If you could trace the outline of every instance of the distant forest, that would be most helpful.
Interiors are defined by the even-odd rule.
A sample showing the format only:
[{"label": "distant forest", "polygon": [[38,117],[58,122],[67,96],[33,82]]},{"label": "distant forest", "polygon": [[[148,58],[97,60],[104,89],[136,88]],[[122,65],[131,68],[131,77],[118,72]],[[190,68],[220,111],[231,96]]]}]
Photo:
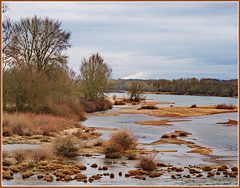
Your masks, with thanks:
[{"label": "distant forest", "polygon": [[238,95],[238,79],[230,80],[207,79],[206,78],[200,79],[193,78],[189,78],[185,79],[181,78],[181,79],[168,80],[164,79],[148,80],[143,80],[133,79],[127,80],[121,79],[115,80],[111,80],[112,88],[112,92],[116,92],[127,91],[129,87],[132,82],[139,82],[144,85],[145,91],[148,92],[154,92],[158,93],[165,92],[172,94],[182,95],[186,94],[187,95],[199,95],[216,96],[233,97],[237,97]]}]

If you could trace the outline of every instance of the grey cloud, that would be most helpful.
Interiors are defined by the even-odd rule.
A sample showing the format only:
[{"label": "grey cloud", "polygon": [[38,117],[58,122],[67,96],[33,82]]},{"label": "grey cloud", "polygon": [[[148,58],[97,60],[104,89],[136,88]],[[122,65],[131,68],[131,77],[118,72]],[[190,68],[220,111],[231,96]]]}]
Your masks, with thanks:
[{"label": "grey cloud", "polygon": [[[223,72],[230,78],[236,78],[236,71],[238,54],[237,50],[238,42],[238,26],[237,3],[233,2],[226,3],[190,2],[142,2],[127,2],[123,3],[113,2],[97,3],[99,2],[63,2],[51,3],[35,2],[29,3],[11,2],[9,5],[12,12],[6,14],[15,19],[22,17],[37,15],[50,17],[59,20],[63,22],[63,28],[72,31],[72,38],[71,42],[73,46],[69,51],[69,65],[77,69],[83,56],[87,56],[97,51],[101,53],[113,68],[113,72],[116,77],[124,77],[142,72],[153,72],[158,69],[162,74],[155,73],[150,75],[154,76],[165,75],[165,71],[170,73],[166,75],[171,77],[186,75],[191,75],[191,69],[197,69],[196,74],[200,76],[212,77],[217,76],[217,78],[223,77],[219,72]],[[209,65],[213,66],[213,71],[205,72]]]}]

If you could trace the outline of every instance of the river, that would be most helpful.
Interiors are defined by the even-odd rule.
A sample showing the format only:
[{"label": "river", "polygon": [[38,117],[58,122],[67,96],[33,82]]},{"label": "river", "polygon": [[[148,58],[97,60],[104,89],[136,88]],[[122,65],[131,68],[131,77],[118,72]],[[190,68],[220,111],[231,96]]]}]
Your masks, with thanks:
[{"label": "river", "polygon": [[[238,126],[234,125],[230,126],[216,123],[223,122],[227,122],[229,119],[234,120],[238,120],[238,113],[225,113],[220,114],[180,118],[188,121],[178,122],[172,122],[173,126],[158,126],[140,125],[133,123],[137,121],[164,119],[174,120],[179,118],[162,118],[145,115],[135,114],[124,114],[117,116],[98,116],[88,115],[88,119],[81,124],[88,127],[111,128],[126,128],[135,135],[139,143],[150,143],[159,140],[162,135],[177,130],[189,132],[193,134],[184,139],[187,141],[191,141],[198,145],[212,149],[214,151],[209,155],[204,155],[196,153],[186,153],[193,150],[185,145],[165,144],[150,146],[138,146],[147,149],[172,150],[177,150],[177,152],[169,152],[159,153],[156,157],[157,162],[170,163],[175,166],[180,167],[191,165],[220,165],[225,164],[231,166],[238,166]],[[188,186],[203,185],[238,185],[237,178],[214,177],[208,178],[194,178],[188,179],[184,178],[180,179],[172,180],[170,176],[164,175],[159,178],[148,179],[145,181],[141,181],[134,179],[122,177],[111,179],[104,177],[98,181],[94,181],[91,185],[149,185],[184,185]],[[161,102],[171,102],[173,106],[190,106],[194,104],[198,106],[205,106],[221,104],[232,104],[238,107],[238,99],[225,97],[199,96],[151,94],[147,94],[145,99]],[[135,168],[137,160],[130,161],[125,159],[105,159],[103,155],[92,157],[78,157],[72,160],[87,165],[95,162],[103,166],[107,162],[116,162],[109,168],[111,173],[121,171],[127,174],[127,170]],[[16,177],[14,180],[8,181],[4,180],[3,185],[62,185],[62,186],[85,185],[83,182],[72,181],[67,183],[54,181],[50,183],[46,183],[35,178],[24,180]],[[103,134],[99,139],[108,139],[109,135],[112,131],[106,130],[98,130]],[[121,93],[108,93],[111,98],[114,94],[118,97],[127,97],[127,94]],[[104,113],[122,109],[117,106],[113,106],[113,108],[104,112],[95,112],[98,113]],[[89,175],[94,174],[93,170],[89,170],[84,174]],[[165,104],[163,105],[157,105],[162,107],[171,105]]]}]

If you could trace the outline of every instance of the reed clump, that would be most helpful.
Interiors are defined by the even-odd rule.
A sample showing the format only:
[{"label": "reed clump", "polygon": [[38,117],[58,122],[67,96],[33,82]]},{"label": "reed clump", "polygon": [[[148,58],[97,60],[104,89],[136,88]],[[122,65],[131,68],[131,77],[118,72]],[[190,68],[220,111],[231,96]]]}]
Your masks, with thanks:
[{"label": "reed clump", "polygon": [[216,107],[216,109],[228,109],[233,110],[237,107],[232,104],[226,105],[228,104],[218,104]]}]

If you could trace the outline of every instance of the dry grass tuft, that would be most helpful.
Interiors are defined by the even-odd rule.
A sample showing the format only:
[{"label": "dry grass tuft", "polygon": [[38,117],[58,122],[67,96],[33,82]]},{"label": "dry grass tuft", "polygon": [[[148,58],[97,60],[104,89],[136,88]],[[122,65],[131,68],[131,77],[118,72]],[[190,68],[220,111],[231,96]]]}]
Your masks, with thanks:
[{"label": "dry grass tuft", "polygon": [[108,141],[119,144],[124,150],[135,149],[136,149],[137,142],[136,144],[137,139],[134,137],[132,133],[131,133],[126,129],[121,129],[117,131],[112,133],[110,136],[110,140]]},{"label": "dry grass tuft", "polygon": [[137,139],[129,132],[125,129],[121,129],[111,134],[110,137],[108,144],[104,147],[104,152],[106,156],[106,158],[117,158],[122,156],[123,152],[124,151],[128,150],[132,150],[136,149],[136,145],[137,145],[136,141]]},{"label": "dry grass tuft", "polygon": [[18,151],[14,151],[13,156],[15,160],[16,160],[18,164],[22,162],[27,158],[27,154],[25,150],[16,150]]},{"label": "dry grass tuft", "polygon": [[229,109],[233,110],[237,107],[232,104],[227,105],[225,104],[218,104],[216,107],[216,109]]},{"label": "dry grass tuft", "polygon": [[156,168],[156,164],[155,160],[156,154],[154,154],[150,153],[152,154],[140,155],[140,162],[137,167],[140,168],[145,171],[154,171]]},{"label": "dry grass tuft", "polygon": [[53,158],[53,154],[51,149],[49,148],[42,148],[40,149],[32,150],[30,153],[30,157],[32,158],[35,163],[37,163],[44,160],[51,159]]},{"label": "dry grass tuft", "polygon": [[140,108],[141,109],[158,109],[158,107],[154,104],[142,104]]},{"label": "dry grass tuft", "polygon": [[106,158],[120,158],[122,155],[123,149],[120,144],[114,143],[110,141],[109,141],[104,148],[104,153]]},{"label": "dry grass tuft", "polygon": [[73,136],[65,136],[67,137],[63,137],[56,140],[52,144],[54,154],[58,155],[57,156],[61,155],[67,157],[76,156],[78,151],[78,147],[75,145],[77,144],[75,140],[71,137]]}]

